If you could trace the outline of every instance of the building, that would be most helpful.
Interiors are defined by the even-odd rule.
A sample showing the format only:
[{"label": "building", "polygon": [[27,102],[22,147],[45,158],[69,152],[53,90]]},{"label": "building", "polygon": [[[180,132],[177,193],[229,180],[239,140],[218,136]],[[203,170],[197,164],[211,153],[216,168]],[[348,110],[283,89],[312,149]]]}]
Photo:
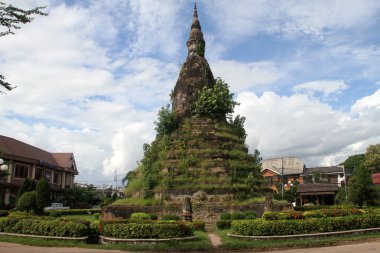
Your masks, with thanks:
[{"label": "building", "polygon": [[339,165],[337,166],[316,167],[310,168],[305,168],[304,172],[301,176],[305,182],[312,183],[326,183],[335,184],[339,186],[340,187],[345,180],[345,173],[344,166]]},{"label": "building", "polygon": [[278,185],[284,182],[284,189],[288,189],[292,186],[295,181],[302,183],[303,181],[300,175],[304,172],[305,166],[304,162],[297,158],[293,157],[286,157],[282,158],[276,158],[270,159],[263,161],[262,166],[261,173],[268,182],[271,188],[275,191],[279,192]]},{"label": "building", "polygon": [[47,179],[52,193],[52,200],[57,201],[61,200],[65,188],[72,187],[74,184],[74,178],[78,173],[73,153],[51,153],[12,138],[0,135],[0,151],[1,157],[8,165],[7,177],[1,179],[1,193],[0,198],[2,206],[11,207],[15,206],[17,194],[20,187],[26,178],[34,179],[36,181],[44,177]]},{"label": "building", "polygon": [[297,205],[303,206],[305,204],[312,203],[318,205],[333,205],[334,203],[334,198],[339,189],[337,184],[325,183],[313,183],[309,184],[301,184],[298,186],[297,193],[296,201]]},{"label": "building", "polygon": [[376,173],[371,175],[372,176],[373,184],[376,185],[380,185],[380,173]]}]

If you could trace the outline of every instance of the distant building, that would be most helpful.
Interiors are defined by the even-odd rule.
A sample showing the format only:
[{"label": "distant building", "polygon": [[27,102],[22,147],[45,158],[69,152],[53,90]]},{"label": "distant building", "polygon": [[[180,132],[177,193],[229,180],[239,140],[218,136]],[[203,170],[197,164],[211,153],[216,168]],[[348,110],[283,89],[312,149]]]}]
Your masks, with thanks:
[{"label": "distant building", "polygon": [[302,183],[303,181],[300,176],[304,171],[305,166],[304,162],[297,158],[293,157],[285,157],[283,158],[276,158],[270,159],[263,161],[262,166],[261,173],[268,182],[270,186],[273,190],[278,191],[277,185],[283,181],[285,189],[289,189],[295,181]]},{"label": "distant building", "polygon": [[[312,183],[327,183],[334,184],[340,187],[343,181],[344,183],[345,179],[345,175],[344,166],[337,165],[339,166],[331,166],[319,167],[307,168],[306,167],[304,172],[301,176],[305,182]],[[316,178],[318,174],[319,179],[316,179]]]},{"label": "distant building", "polygon": [[372,178],[374,186],[375,185],[380,185],[380,173],[374,173],[376,174],[372,174]]},{"label": "distant building", "polygon": [[16,205],[16,199],[18,191],[26,178],[32,179],[36,181],[44,177],[47,179],[52,193],[52,200],[57,201],[61,199],[65,188],[71,188],[74,184],[74,179],[75,175],[78,175],[78,172],[73,153],[51,153],[12,138],[0,135],[0,150],[1,158],[4,159],[8,166],[8,177],[0,179],[1,188],[0,205],[8,207],[12,207]]}]

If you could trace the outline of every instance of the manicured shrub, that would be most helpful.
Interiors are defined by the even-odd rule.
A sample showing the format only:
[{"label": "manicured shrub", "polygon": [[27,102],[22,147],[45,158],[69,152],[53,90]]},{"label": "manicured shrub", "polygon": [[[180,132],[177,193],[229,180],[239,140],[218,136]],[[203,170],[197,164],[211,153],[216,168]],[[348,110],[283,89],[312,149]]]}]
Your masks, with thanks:
[{"label": "manicured shrub", "polygon": [[283,220],[290,219],[291,217],[289,213],[277,211],[265,211],[262,217],[265,220]]},{"label": "manicured shrub", "polygon": [[216,225],[218,229],[222,229],[222,230],[226,229],[230,229],[231,228],[231,224],[232,220],[220,220],[216,222]]},{"label": "manicured shrub", "polygon": [[100,216],[100,213],[95,213],[93,214],[94,218],[98,220]]},{"label": "manicured shrub", "polygon": [[21,219],[14,218],[10,218],[6,217],[0,219],[0,232],[4,232],[26,234],[38,235],[51,236],[56,236],[77,237],[86,236],[89,231],[88,225],[83,224],[79,222],[74,221],[54,220],[43,219],[35,218],[19,218]]},{"label": "manicured shrub", "polygon": [[3,217],[8,216],[9,212],[10,211],[4,210],[0,210],[0,217]]},{"label": "manicured shrub", "polygon": [[199,231],[205,231],[205,223],[203,221],[197,220],[193,220],[191,224],[193,225],[194,230]]},{"label": "manicured shrub", "polygon": [[130,219],[134,220],[149,219],[150,219],[150,216],[148,214],[140,212],[135,212],[137,213],[132,213],[130,217]]},{"label": "manicured shrub", "polygon": [[244,213],[240,212],[235,212],[231,213],[231,220],[240,220],[245,219],[245,217]]},{"label": "manicured shrub", "polygon": [[182,222],[156,221],[151,221],[141,220],[142,222],[138,222],[136,223],[132,221],[128,223],[121,223],[100,222],[100,231],[102,235],[111,237],[116,238],[126,239],[141,238],[170,238],[192,236],[193,234],[193,230],[192,225],[188,225]]},{"label": "manicured shrub", "polygon": [[37,193],[36,191],[32,191],[30,192],[26,192],[18,199],[16,208],[21,211],[25,211],[36,210],[37,206]]},{"label": "manicured shrub", "polygon": [[161,217],[161,220],[181,220],[181,217],[177,215],[165,215]]},{"label": "manicured shrub", "polygon": [[222,213],[220,217],[220,220],[231,220],[231,214],[229,213]]},{"label": "manicured shrub", "polygon": [[253,236],[260,236],[283,235],[315,233],[339,231],[358,229],[380,227],[380,215],[372,214],[367,214],[365,215],[357,215],[341,217],[314,218],[299,220],[266,220],[262,219],[238,221],[233,221],[231,225],[234,234]]},{"label": "manicured shrub", "polygon": [[49,184],[46,178],[41,178],[38,182],[36,188],[36,194],[37,192],[36,199],[36,211],[40,212],[38,213],[43,213],[43,211],[44,207],[49,206],[51,202],[50,199],[51,193],[50,189]]},{"label": "manicured shrub", "polygon": [[304,218],[317,218],[336,217],[341,217],[351,215],[360,215],[364,213],[362,210],[353,208],[354,209],[322,209],[316,210],[306,211],[302,214],[306,217]]}]

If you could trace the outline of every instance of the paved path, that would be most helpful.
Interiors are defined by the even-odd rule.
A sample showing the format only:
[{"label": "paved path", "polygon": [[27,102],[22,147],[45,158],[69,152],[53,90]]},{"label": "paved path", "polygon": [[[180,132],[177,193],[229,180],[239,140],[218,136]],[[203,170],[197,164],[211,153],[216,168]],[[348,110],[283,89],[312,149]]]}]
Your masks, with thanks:
[{"label": "paved path", "polygon": [[222,242],[220,237],[214,233],[209,233],[208,236],[210,240],[212,245],[216,248],[220,246],[221,244],[222,246]]},{"label": "paved path", "polygon": [[[267,253],[332,253],[356,253],[360,252],[365,253],[376,253],[380,252],[380,239],[374,239],[376,240],[361,243],[346,245],[335,246],[318,248],[294,249],[273,251],[264,251]],[[0,242],[0,253],[121,253],[125,253],[128,251],[112,250],[100,250],[92,249],[70,248],[57,248],[41,247],[27,246],[23,245]],[[217,248],[214,252],[218,252]],[[131,250],[127,252],[132,253]],[[248,250],[243,252],[249,252]],[[253,251],[256,252],[261,252],[259,251]]]}]

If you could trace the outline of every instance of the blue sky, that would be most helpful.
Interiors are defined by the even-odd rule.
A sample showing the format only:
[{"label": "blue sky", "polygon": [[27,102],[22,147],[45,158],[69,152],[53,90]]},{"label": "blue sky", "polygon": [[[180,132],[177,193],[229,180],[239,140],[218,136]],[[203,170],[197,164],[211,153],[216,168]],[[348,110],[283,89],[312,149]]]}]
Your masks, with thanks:
[{"label": "blue sky", "polygon": [[[0,70],[9,82],[17,84],[18,88],[0,97],[0,133],[53,152],[74,152],[80,172],[77,181],[100,184],[111,182],[116,167],[120,178],[136,166],[136,161],[142,159],[142,144],[153,140],[155,135],[153,122],[160,107],[169,103],[169,93],[174,87],[179,71],[179,65],[184,62],[187,54],[186,42],[192,19],[193,1],[177,0],[128,0],[70,1],[57,0],[29,1],[15,0],[7,2],[23,8],[46,5],[49,16],[36,18],[32,23],[25,25],[14,35],[0,38]],[[215,76],[225,79],[241,104],[235,112],[246,117],[247,143],[252,153],[256,147],[265,158],[284,156],[297,156],[304,160],[307,166],[332,165],[342,162],[347,156],[365,151],[368,145],[380,142],[380,35],[380,2],[375,0],[284,1],[264,0],[242,0],[238,1],[216,0],[199,0],[198,5],[199,16],[206,42],[206,57]]]}]

